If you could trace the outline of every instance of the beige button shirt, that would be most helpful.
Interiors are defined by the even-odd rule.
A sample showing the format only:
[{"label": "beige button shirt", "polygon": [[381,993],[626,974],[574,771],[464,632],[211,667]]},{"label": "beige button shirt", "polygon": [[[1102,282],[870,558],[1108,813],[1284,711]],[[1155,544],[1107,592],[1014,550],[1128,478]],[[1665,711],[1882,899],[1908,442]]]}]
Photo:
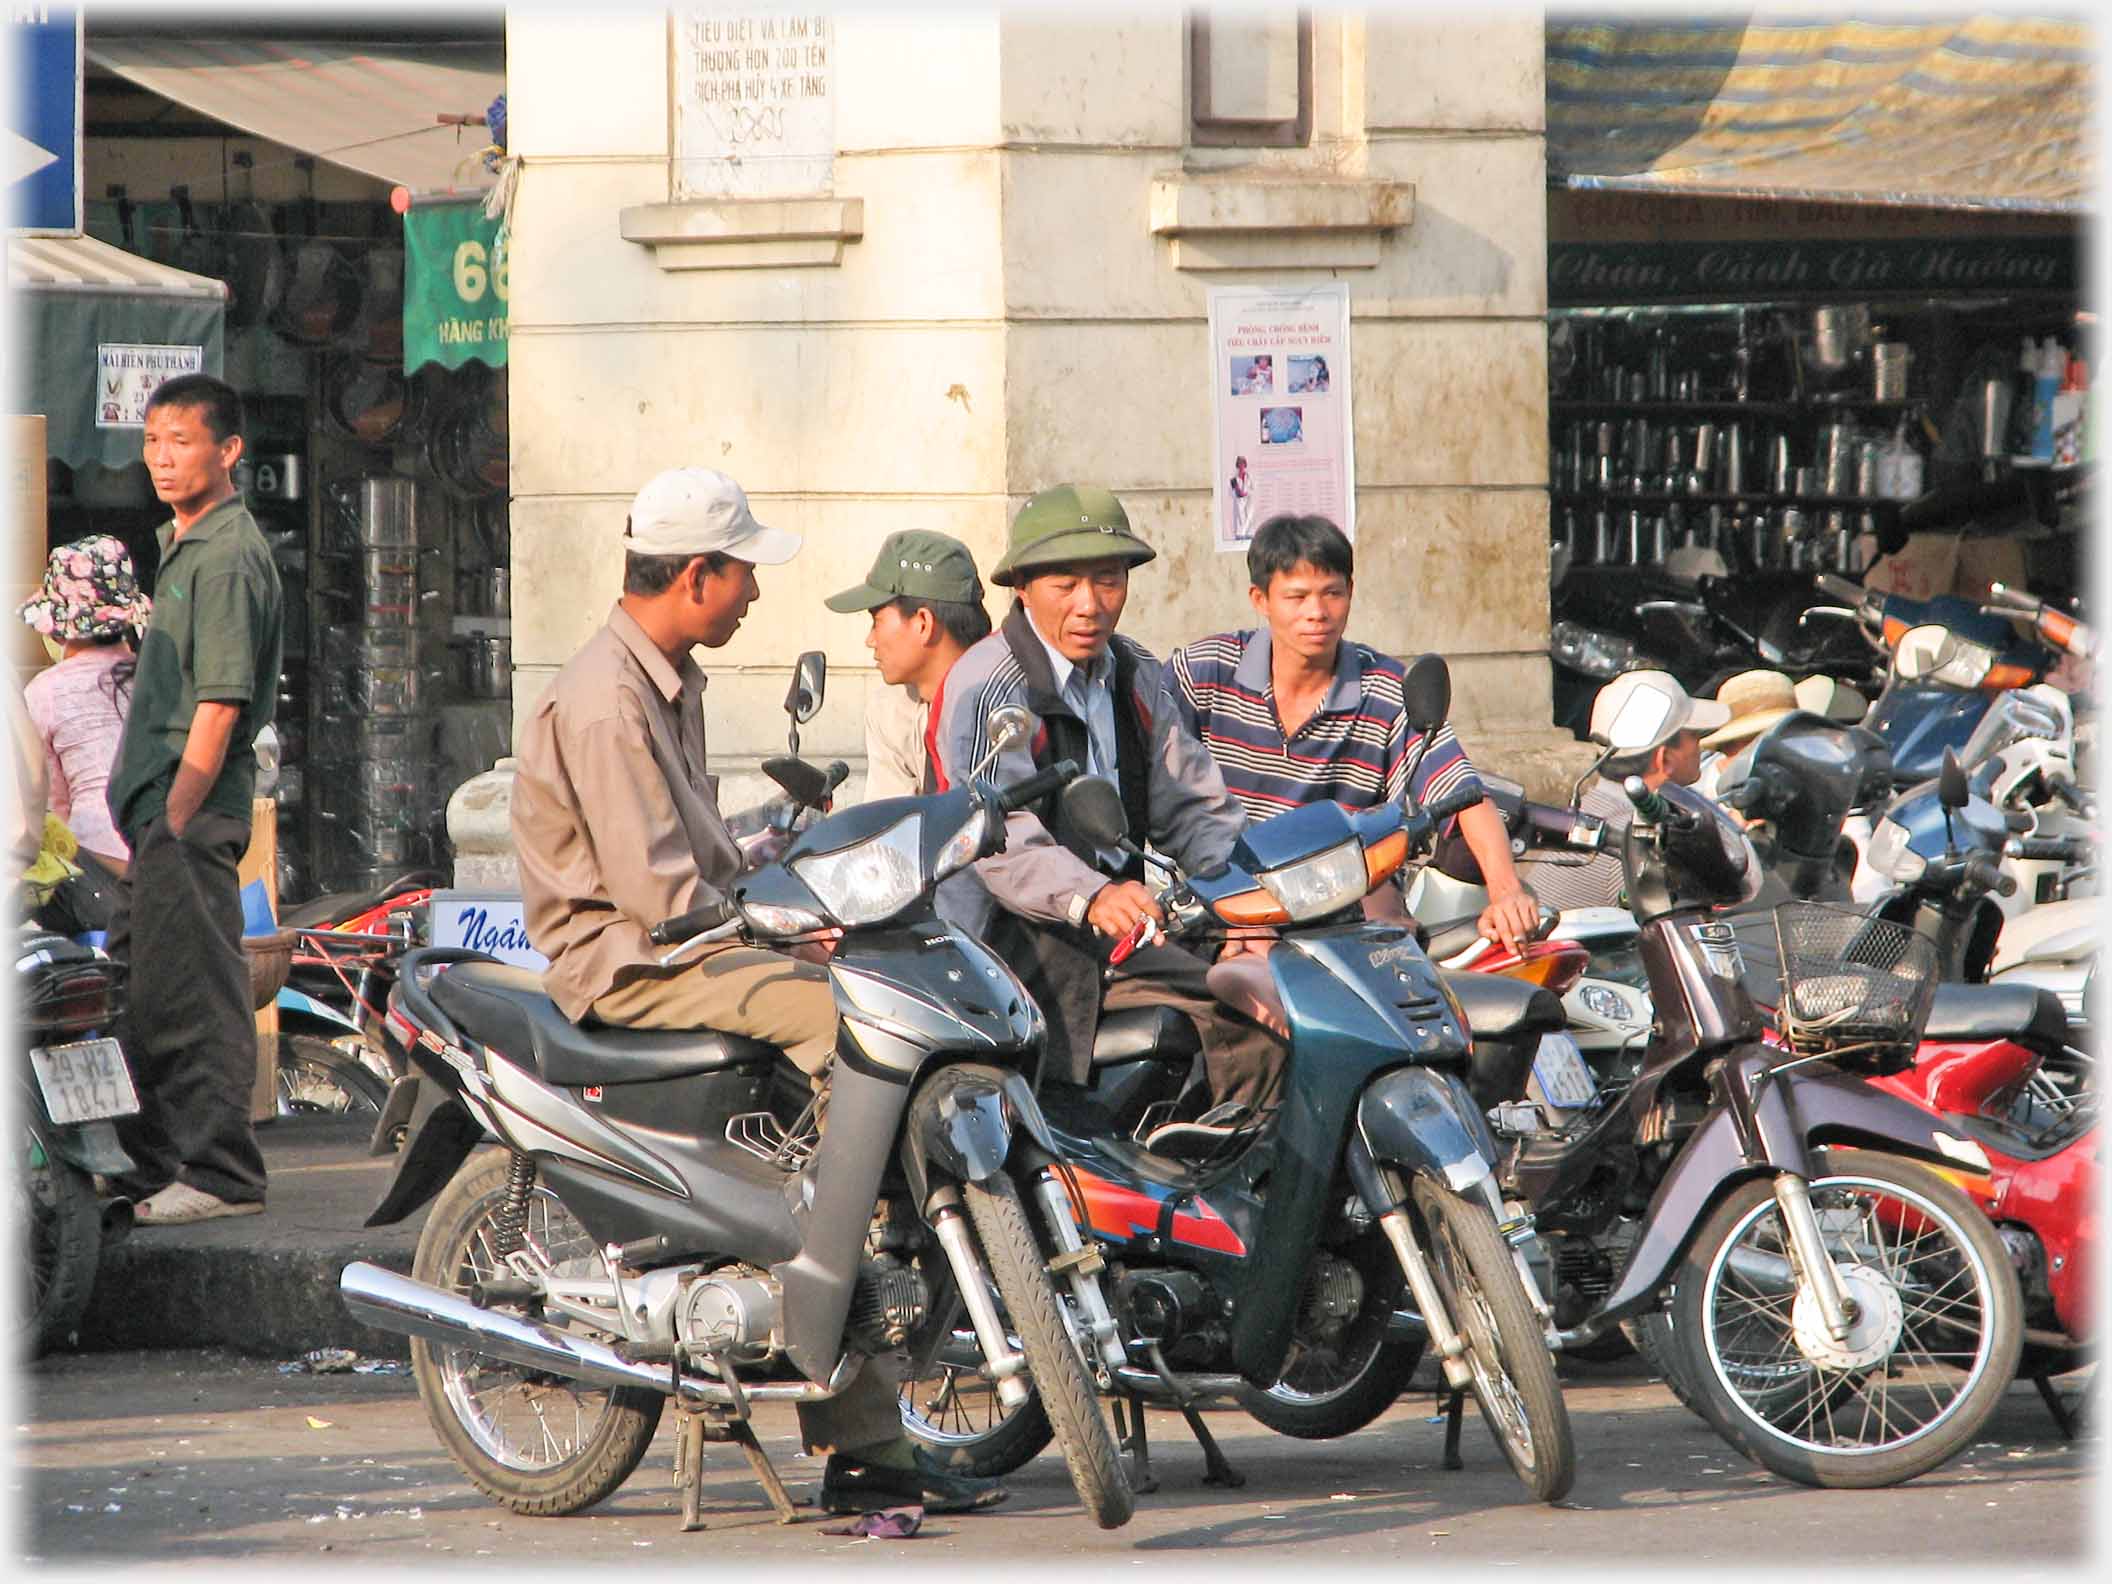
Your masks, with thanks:
[{"label": "beige button shirt", "polygon": [[570,1019],[580,1020],[597,998],[623,983],[663,973],[646,932],[654,924],[705,903],[731,884],[740,867],[740,854],[717,809],[717,778],[707,775],[702,701],[707,679],[688,654],[672,665],[619,603],[604,626],[559,672],[532,710],[522,730],[510,810],[529,938],[550,961],[545,988]]},{"label": "beige button shirt", "polygon": [[926,768],[925,732],[930,710],[910,686],[892,686],[876,681],[868,687],[866,722],[867,772],[864,794],[865,801],[920,795],[923,791]]}]

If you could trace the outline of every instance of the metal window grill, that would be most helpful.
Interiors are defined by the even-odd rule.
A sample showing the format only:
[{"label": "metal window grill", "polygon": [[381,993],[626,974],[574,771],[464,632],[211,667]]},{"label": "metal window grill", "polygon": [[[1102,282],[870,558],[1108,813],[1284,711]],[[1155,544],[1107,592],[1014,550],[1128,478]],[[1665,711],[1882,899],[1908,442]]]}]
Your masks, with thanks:
[{"label": "metal window grill", "polygon": [[1787,1043],[1800,1054],[1845,1054],[1850,1048],[1891,1053],[1910,1052],[1919,1041],[1938,980],[1936,947],[1928,938],[1898,924],[1837,908],[1807,902],[1780,905],[1773,914],[1780,959],[1780,1028]]}]

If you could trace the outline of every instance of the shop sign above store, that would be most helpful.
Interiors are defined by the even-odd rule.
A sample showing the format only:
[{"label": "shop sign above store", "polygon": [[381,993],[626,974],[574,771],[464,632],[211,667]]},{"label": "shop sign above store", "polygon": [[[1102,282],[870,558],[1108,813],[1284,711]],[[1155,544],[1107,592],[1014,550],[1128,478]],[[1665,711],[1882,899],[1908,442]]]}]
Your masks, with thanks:
[{"label": "shop sign above store", "polygon": [[678,13],[675,24],[675,86],[673,201],[830,195],[833,184],[835,43],[829,16],[758,13]]},{"label": "shop sign above store", "polygon": [[2068,237],[2033,237],[1993,240],[1779,240],[1665,244],[1613,243],[1560,243],[1549,246],[1549,300],[1557,306],[1672,301],[1733,301],[1759,298],[1990,295],[2077,292],[2079,277],[2079,244]]},{"label": "shop sign above store", "polygon": [[506,239],[500,235],[500,221],[486,217],[480,202],[416,205],[405,213],[404,365],[410,373],[432,362],[453,370],[475,360],[494,370],[506,365],[508,340],[508,263]]},{"label": "shop sign above store", "polygon": [[96,428],[143,428],[148,400],[160,383],[180,375],[204,371],[204,348],[198,345],[98,344],[96,395]]}]

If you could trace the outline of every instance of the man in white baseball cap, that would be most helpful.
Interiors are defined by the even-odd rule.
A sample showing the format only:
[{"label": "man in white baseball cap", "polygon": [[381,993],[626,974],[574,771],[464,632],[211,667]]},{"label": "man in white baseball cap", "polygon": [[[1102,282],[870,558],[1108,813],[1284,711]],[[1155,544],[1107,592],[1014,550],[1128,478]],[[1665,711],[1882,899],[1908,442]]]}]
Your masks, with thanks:
[{"label": "man in white baseball cap", "polygon": [[[835,1045],[836,1009],[826,970],[782,954],[726,941],[674,968],[662,968],[647,933],[654,925],[725,896],[740,872],[742,857],[717,807],[717,779],[707,773],[703,704],[706,682],[691,649],[724,647],[759,594],[754,568],[788,562],[802,545],[799,534],[758,524],[738,483],[710,469],[688,468],[659,473],[636,495],[624,532],[624,587],[605,624],[558,673],[523,723],[510,811],[530,943],[549,959],[543,988],[571,1020],[647,1029],[723,1031],[774,1044],[823,1092]],[[874,1359],[838,1397],[799,1407],[808,1449],[829,1449],[820,1500],[832,1512],[905,1500],[957,1512],[1003,1499],[995,1481],[965,1479],[921,1463],[902,1431],[892,1365]]]},{"label": "man in white baseball cap", "polygon": [[1701,772],[1701,737],[1727,724],[1732,711],[1719,701],[1691,698],[1676,679],[1664,671],[1642,670],[1625,673],[1603,687],[1594,702],[1590,722],[1592,739],[1609,746],[1616,722],[1644,722],[1646,742],[1637,748],[1624,743],[1622,752],[1608,759],[1580,801],[1581,810],[1604,819],[1608,834],[1603,852],[1580,865],[1545,860],[1536,864],[1531,885],[1542,905],[1560,909],[1618,905],[1624,883],[1615,834],[1632,820],[1633,807],[1620,784],[1629,776],[1640,776],[1652,790],[1669,782],[1692,787]]}]

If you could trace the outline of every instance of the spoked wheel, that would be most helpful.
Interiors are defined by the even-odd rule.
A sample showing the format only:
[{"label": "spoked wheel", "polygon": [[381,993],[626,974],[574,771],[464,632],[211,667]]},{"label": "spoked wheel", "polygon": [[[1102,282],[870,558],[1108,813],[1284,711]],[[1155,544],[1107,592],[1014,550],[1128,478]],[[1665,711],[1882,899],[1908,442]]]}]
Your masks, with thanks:
[{"label": "spoked wheel", "polygon": [[[477,1488],[512,1511],[533,1516],[559,1516],[583,1510],[611,1495],[635,1469],[650,1445],[667,1399],[654,1390],[590,1388],[570,1379],[493,1359],[470,1350],[414,1338],[411,1344],[413,1371],[430,1421],[443,1443]],[[511,1274],[503,1258],[509,1155],[492,1150],[472,1159],[437,1197],[420,1240],[414,1262],[414,1279],[464,1294],[477,1282]],[[590,1275],[600,1270],[592,1241],[555,1195],[538,1186],[529,1192],[522,1233],[565,1274]]]},{"label": "spoked wheel", "polygon": [[1119,1528],[1133,1516],[1133,1495],[1085,1364],[1065,1318],[1014,1183],[1000,1173],[983,1182],[963,1184],[962,1195],[982,1253],[1027,1363],[1039,1402],[1088,1516],[1102,1528]]},{"label": "spoked wheel", "polygon": [[1425,1349],[1421,1338],[1388,1342],[1385,1335],[1405,1283],[1390,1247],[1375,1234],[1339,1254],[1322,1253],[1309,1269],[1292,1346],[1278,1381],[1265,1391],[1246,1386],[1239,1394],[1240,1406],[1259,1422],[1278,1433],[1302,1439],[1327,1439],[1354,1433],[1384,1413],[1407,1387]]},{"label": "spoked wheel", "polygon": [[[933,1249],[924,1259],[933,1295],[932,1310],[924,1328],[908,1341],[900,1391],[904,1431],[952,1472],[995,1478],[1018,1470],[1047,1447],[1054,1434],[1038,1390],[1016,1409],[1006,1407],[985,1371],[976,1335],[968,1322],[942,1257]],[[1011,1346],[1019,1347],[1017,1332],[1011,1331]]]},{"label": "spoked wheel", "polygon": [[[90,1296],[100,1258],[101,1213],[88,1175],[52,1154],[40,1116],[25,1115],[24,1157],[18,1169],[16,1223],[21,1232],[26,1277],[17,1300],[15,1335],[30,1357],[66,1342],[73,1334]],[[24,1100],[25,1112],[34,1103]]]},{"label": "spoked wheel", "polygon": [[388,1095],[387,1085],[354,1055],[311,1035],[280,1035],[278,1047],[276,1109],[278,1116],[343,1118],[370,1130],[378,1120]]},{"label": "spoked wheel", "polygon": [[1847,1170],[1837,1155],[1809,1185],[1812,1207],[1855,1317],[1846,1338],[1832,1337],[1814,1301],[1799,1287],[1770,1182],[1752,1182],[1731,1195],[1703,1227],[1676,1278],[1670,1330],[1687,1383],[1716,1427],[1742,1451],[1783,1477],[1816,1487],[1869,1488],[1899,1483],[1938,1466],[1972,1440],[2015,1374],[2021,1341],[2021,1304],[2013,1268],[1991,1223],[1956,1189],[1915,1164],[1856,1152]]},{"label": "spoked wheel", "polygon": [[1512,1255],[1486,1206],[1470,1203],[1430,1179],[1418,1178],[1412,1188],[1434,1277],[1453,1324],[1462,1334],[1477,1404],[1507,1460],[1533,1497],[1552,1502],[1566,1494],[1575,1478],[1572,1431],[1539,1318],[1526,1295]]}]

